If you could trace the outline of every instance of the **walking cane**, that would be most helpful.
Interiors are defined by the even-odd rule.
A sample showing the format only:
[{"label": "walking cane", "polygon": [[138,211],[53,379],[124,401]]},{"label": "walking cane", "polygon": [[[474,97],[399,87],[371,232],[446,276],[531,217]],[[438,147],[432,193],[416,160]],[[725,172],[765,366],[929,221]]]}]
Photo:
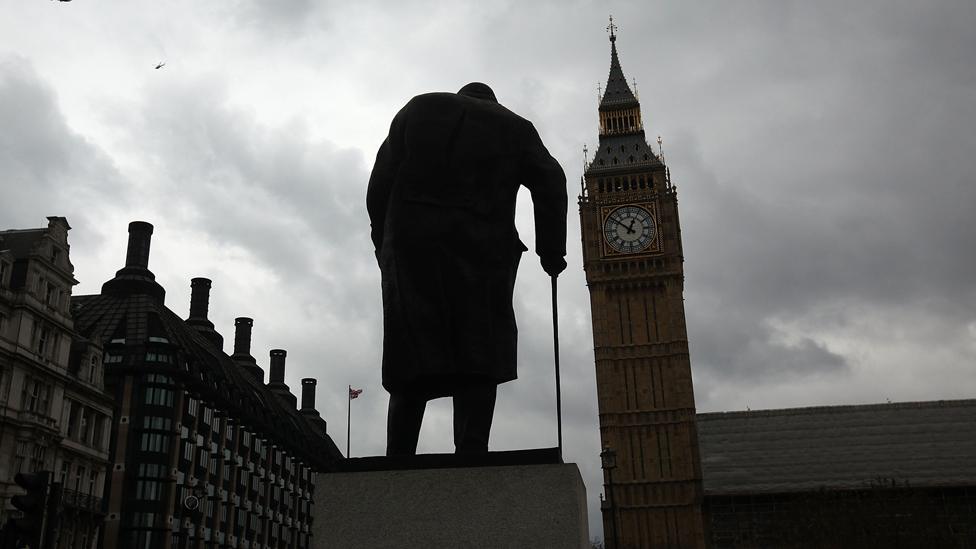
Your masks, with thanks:
[{"label": "walking cane", "polygon": [[557,276],[551,276],[552,309],[553,325],[554,355],[556,390],[557,424],[558,452],[559,462],[562,463],[562,447],[563,449],[562,438],[561,407],[561,387],[559,357],[558,323],[557,294]]}]

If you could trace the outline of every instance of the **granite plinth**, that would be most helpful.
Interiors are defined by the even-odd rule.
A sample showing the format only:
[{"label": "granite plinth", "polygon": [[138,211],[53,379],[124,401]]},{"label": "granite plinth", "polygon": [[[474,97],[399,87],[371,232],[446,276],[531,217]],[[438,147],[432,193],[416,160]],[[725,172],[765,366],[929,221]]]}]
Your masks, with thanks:
[{"label": "granite plinth", "polygon": [[[473,465],[457,456],[418,456],[414,458],[364,458],[349,460],[348,471],[318,474],[316,480],[313,532],[313,546],[317,548],[508,548],[589,548],[585,489],[576,464],[548,463],[517,464],[516,453],[492,453]],[[435,464],[435,468],[416,468],[425,462]],[[484,465],[493,461],[507,464]]]}]

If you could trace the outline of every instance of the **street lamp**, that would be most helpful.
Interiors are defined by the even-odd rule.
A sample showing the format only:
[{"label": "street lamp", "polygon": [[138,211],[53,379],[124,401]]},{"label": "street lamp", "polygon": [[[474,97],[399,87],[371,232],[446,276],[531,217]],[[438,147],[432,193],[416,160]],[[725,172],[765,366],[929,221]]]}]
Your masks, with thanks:
[{"label": "street lamp", "polygon": [[616,453],[611,447],[605,447],[600,455],[602,464],[602,468],[607,472],[608,482],[607,496],[609,501],[613,536],[613,544],[609,549],[618,549],[618,536],[616,512],[615,500],[613,492],[613,485],[612,472],[616,467]]}]

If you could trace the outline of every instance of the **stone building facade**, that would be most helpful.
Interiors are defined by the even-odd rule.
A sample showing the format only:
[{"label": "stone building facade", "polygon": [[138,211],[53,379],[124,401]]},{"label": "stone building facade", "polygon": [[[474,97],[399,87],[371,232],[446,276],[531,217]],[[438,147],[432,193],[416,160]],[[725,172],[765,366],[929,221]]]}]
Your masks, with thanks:
[{"label": "stone building facade", "polygon": [[63,217],[50,217],[47,228],[0,231],[0,521],[7,522],[10,512],[9,498],[23,491],[13,481],[18,472],[53,471],[54,481],[62,484],[62,511],[56,519],[54,548],[93,548],[103,520],[102,492],[106,476],[113,402],[103,389],[102,347],[76,334],[69,311],[72,287],[75,283],[67,239],[70,227]]}]

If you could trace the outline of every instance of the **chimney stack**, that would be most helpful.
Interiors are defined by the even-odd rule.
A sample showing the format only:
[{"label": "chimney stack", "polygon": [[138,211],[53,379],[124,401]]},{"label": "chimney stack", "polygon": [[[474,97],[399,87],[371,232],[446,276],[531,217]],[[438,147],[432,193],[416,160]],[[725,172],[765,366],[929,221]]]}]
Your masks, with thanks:
[{"label": "chimney stack", "polygon": [[301,411],[304,413],[315,412],[315,392],[317,381],[313,378],[304,378],[301,380],[302,386]]},{"label": "chimney stack", "polygon": [[191,278],[191,298],[189,315],[191,319],[196,318],[203,319],[207,319],[209,307],[209,300],[212,283],[210,279],[201,277]]},{"label": "chimney stack", "polygon": [[293,409],[297,407],[297,398],[290,391],[289,387],[284,383],[286,351],[281,349],[274,349],[270,351],[270,371],[268,387],[273,392],[284,402]]},{"label": "chimney stack", "polygon": [[235,319],[235,327],[234,350],[231,358],[259,381],[263,383],[264,379],[264,370],[256,364],[256,359],[250,354],[253,319],[246,317],[239,317]]},{"label": "chimney stack", "polygon": [[148,269],[148,262],[153,225],[142,221],[134,221],[129,224],[128,229],[129,234],[125,267]]},{"label": "chimney stack", "polygon": [[103,294],[123,297],[130,295],[148,295],[154,298],[160,304],[164,303],[165,291],[155,280],[154,274],[148,269],[148,265],[151,237],[153,233],[153,224],[141,221],[132,221],[128,227],[128,244],[126,254],[125,266],[117,272],[114,278],[104,283],[102,289]]},{"label": "chimney stack", "polygon": [[282,349],[274,349],[270,351],[270,370],[269,385],[276,384],[284,384],[286,351]]},{"label": "chimney stack", "polygon": [[213,283],[209,278],[196,277],[191,280],[191,296],[189,317],[186,320],[187,325],[191,326],[222,350],[223,348],[223,337],[214,329],[214,325],[208,318],[210,290]]},{"label": "chimney stack", "polygon": [[306,420],[313,431],[323,436],[327,434],[327,424],[320,414],[315,408],[315,389],[317,384],[317,380],[313,378],[302,378],[302,403],[299,412]]},{"label": "chimney stack", "polygon": [[235,325],[234,356],[250,356],[250,348],[253,323],[253,319],[246,317],[239,317],[235,319]]}]

